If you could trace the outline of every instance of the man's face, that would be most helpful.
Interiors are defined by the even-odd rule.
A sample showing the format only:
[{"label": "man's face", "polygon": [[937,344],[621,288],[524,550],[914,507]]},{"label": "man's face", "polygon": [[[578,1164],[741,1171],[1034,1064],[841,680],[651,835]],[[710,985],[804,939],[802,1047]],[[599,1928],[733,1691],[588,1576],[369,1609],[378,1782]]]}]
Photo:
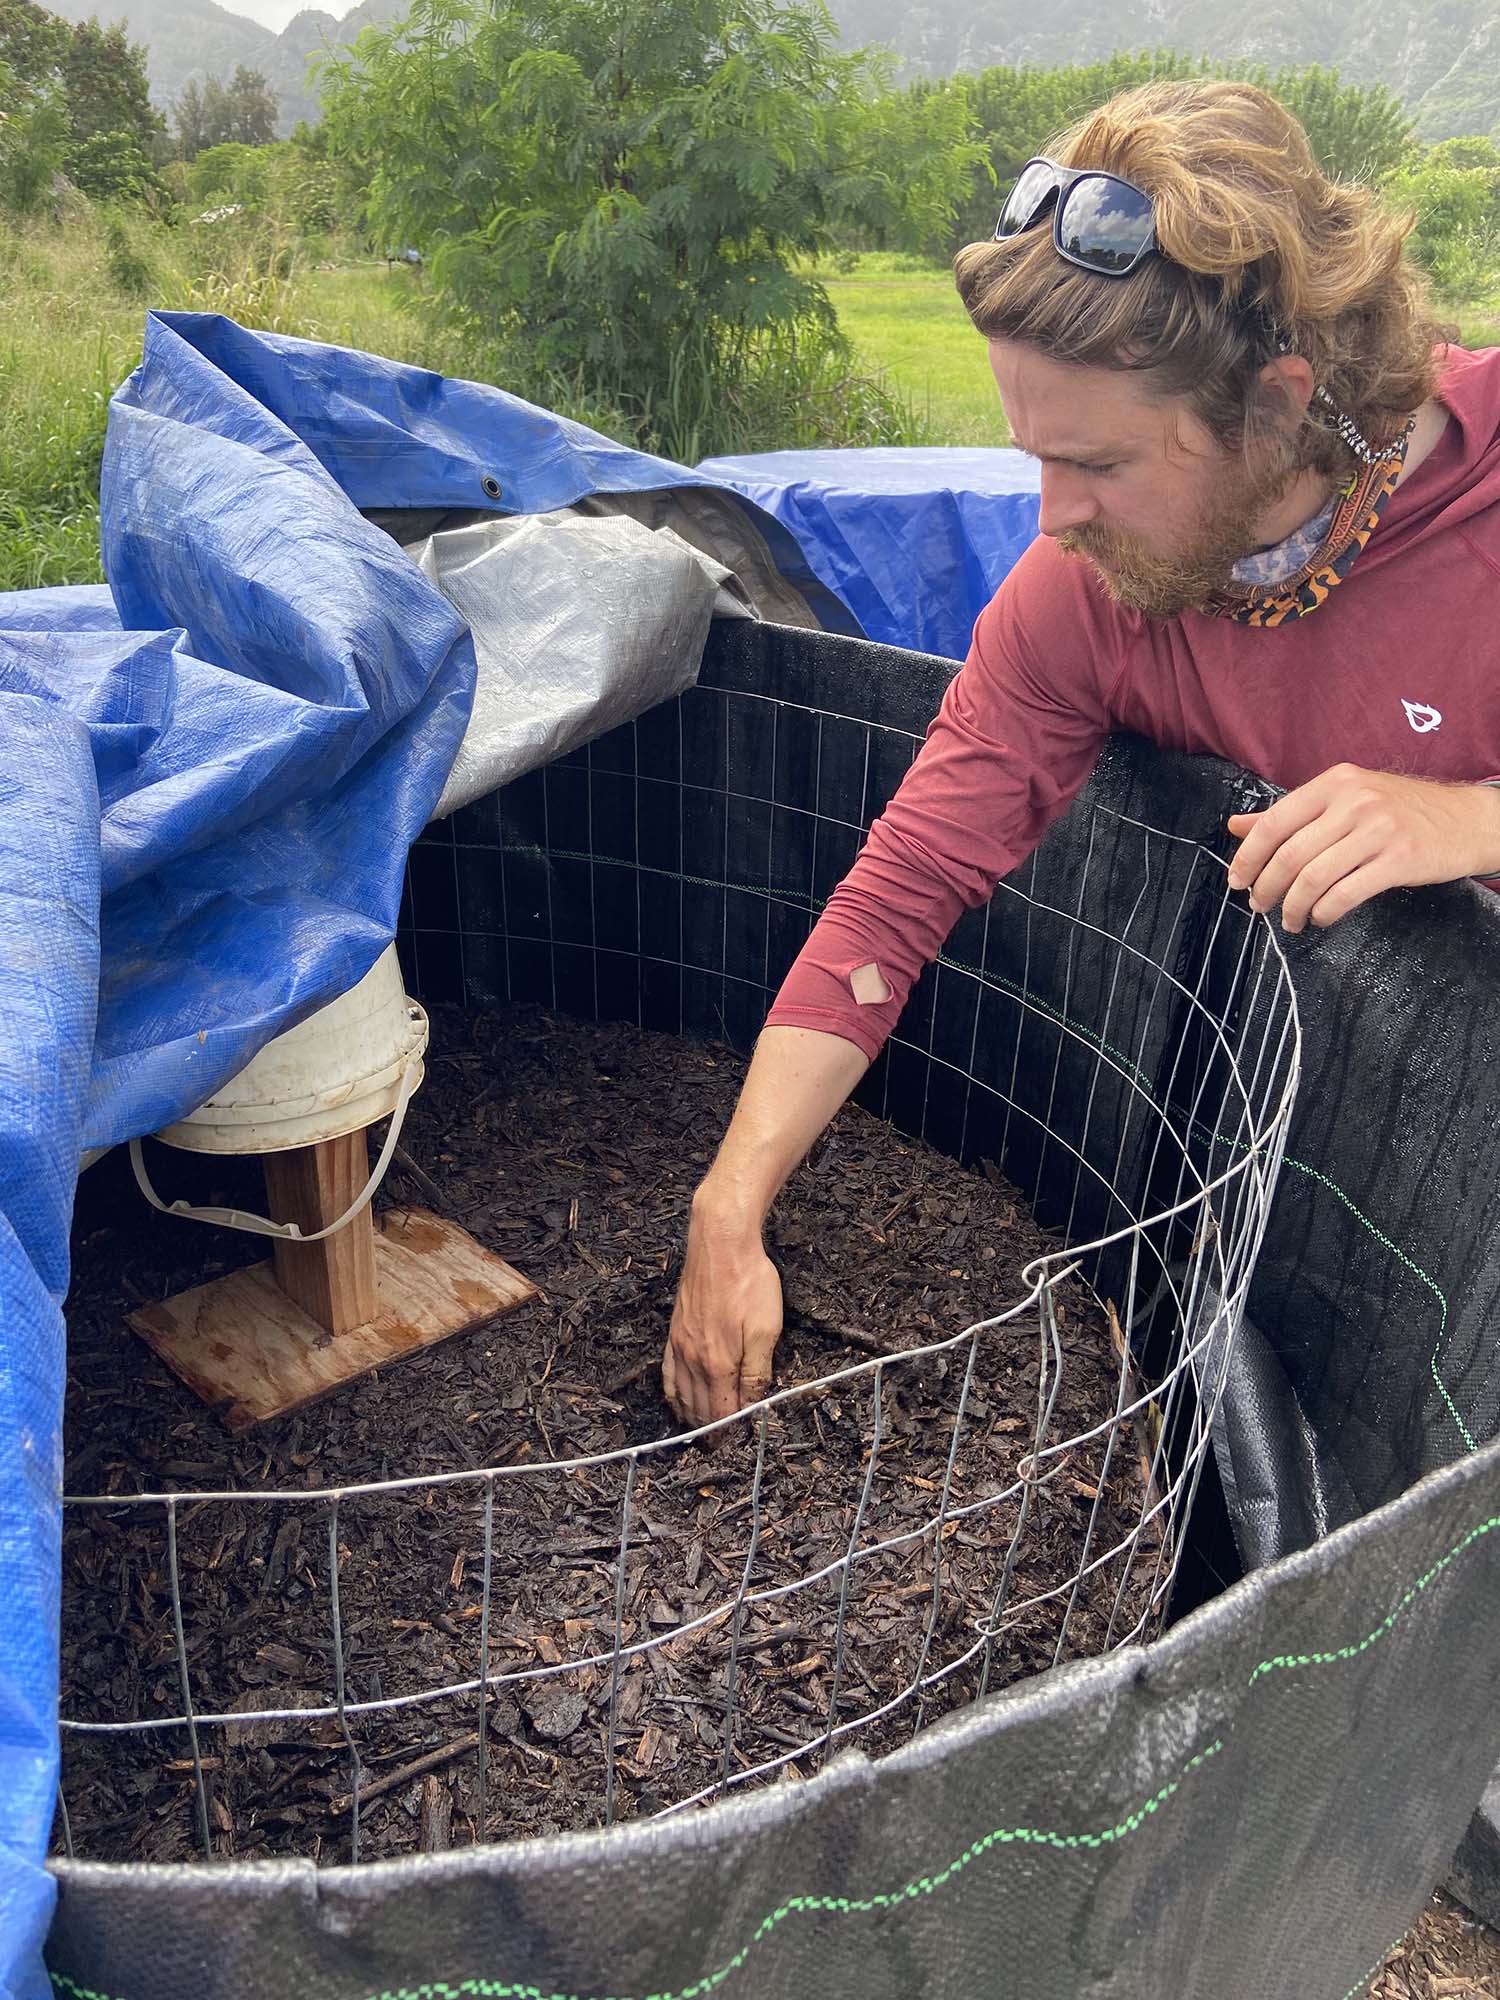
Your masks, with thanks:
[{"label": "man's face", "polygon": [[1110,595],[1127,607],[1161,619],[1201,604],[1216,590],[1231,587],[1231,566],[1267,540],[1261,521],[1286,482],[1280,467],[1274,477],[1238,452],[1224,451],[1182,400],[1153,399],[1133,372],[1060,363],[1017,341],[990,341],[991,364],[1015,444],[1042,463],[1040,529],[1068,553],[1090,559]]}]

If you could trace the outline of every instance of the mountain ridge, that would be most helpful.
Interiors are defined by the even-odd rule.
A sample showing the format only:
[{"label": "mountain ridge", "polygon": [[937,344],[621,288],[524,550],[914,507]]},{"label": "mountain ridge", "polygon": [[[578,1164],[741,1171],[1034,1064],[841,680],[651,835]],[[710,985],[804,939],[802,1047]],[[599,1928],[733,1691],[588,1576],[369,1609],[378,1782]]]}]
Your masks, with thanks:
[{"label": "mountain ridge", "polygon": [[[1385,0],[1304,0],[1177,0],[1063,0],[1044,15],[1031,0],[988,0],[982,11],[964,0],[832,0],[833,13],[846,44],[882,43],[895,51],[902,77],[938,76],[997,65],[1087,63],[1117,52],[1166,48],[1277,67],[1317,63],[1337,69],[1345,82],[1384,85],[1402,99],[1421,136],[1431,141],[1461,133],[1500,133],[1500,0],[1409,0],[1394,8]],[[153,100],[166,112],[187,84],[215,73],[225,82],[238,62],[264,73],[280,99],[282,136],[300,119],[316,120],[319,108],[307,82],[307,62],[324,48],[348,46],[365,24],[389,21],[404,10],[405,0],[362,0],[342,21],[316,6],[303,9],[278,33],[212,0],[48,0],[65,20],[123,20],[132,39],[146,45]]]},{"label": "mountain ridge", "polygon": [[316,98],[307,81],[308,61],[324,49],[348,46],[364,26],[389,20],[403,10],[404,0],[362,0],[341,20],[316,6],[302,9],[279,33],[212,0],[44,0],[50,11],[75,24],[96,16],[109,25],[122,20],[131,40],[145,45],[152,100],[166,115],[189,82],[202,83],[210,73],[227,83],[237,63],[263,73],[279,98],[278,136],[286,136],[299,120],[315,121],[320,114]]},{"label": "mountain ridge", "polygon": [[1317,64],[1336,69],[1345,83],[1383,84],[1402,101],[1423,138],[1432,141],[1462,133],[1494,133],[1500,126],[1500,0],[1410,0],[1393,8],[1386,0],[1310,0],[1296,7],[1281,0],[1193,0],[1174,5],[1154,0],[1069,0],[1044,13],[1030,0],[990,0],[981,11],[962,0],[831,0],[845,40],[882,42],[895,50],[904,76],[938,76],[997,65],[1088,63],[1116,53],[1170,48],[1194,55],[1259,62],[1269,69]]}]

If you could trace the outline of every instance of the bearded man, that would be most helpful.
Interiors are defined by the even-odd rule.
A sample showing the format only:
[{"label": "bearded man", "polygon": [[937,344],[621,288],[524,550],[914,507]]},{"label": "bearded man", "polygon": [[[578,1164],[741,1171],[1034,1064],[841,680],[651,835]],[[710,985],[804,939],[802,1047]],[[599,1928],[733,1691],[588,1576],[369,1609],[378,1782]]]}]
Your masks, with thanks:
[{"label": "bearded man", "polygon": [[908,775],[824,912],[773,1004],[729,1132],[697,1196],[663,1371],[668,1398],[693,1423],[727,1415],[766,1391],[783,1308],[761,1235],[772,1200],[893,1029],[913,982],[965,908],[980,906],[1078,792],[1112,729],[1138,731],[1168,748],[1231,758],[1285,790],[1268,810],[1231,819],[1230,885],[1292,930],[1327,925],[1389,888],[1500,874],[1500,691],[1489,649],[1500,626],[1500,351],[1468,353],[1442,342],[1403,246],[1407,228],[1369,190],[1326,180],[1295,120],[1250,85],[1215,81],[1150,85],[1114,99],[1023,170],[991,241],[959,253],[957,286],[989,353],[1013,439],[1041,463],[1041,532],[977,621],[972,646]]}]

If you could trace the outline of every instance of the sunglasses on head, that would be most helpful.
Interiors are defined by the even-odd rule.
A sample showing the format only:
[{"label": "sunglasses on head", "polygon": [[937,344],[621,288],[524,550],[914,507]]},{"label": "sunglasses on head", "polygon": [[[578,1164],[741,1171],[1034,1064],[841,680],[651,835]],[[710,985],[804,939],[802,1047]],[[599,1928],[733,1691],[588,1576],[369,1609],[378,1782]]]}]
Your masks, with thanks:
[{"label": "sunglasses on head", "polygon": [[1040,155],[1025,164],[1007,199],[994,232],[995,241],[1005,240],[1032,228],[1051,208],[1053,243],[1058,256],[1078,267],[1104,275],[1124,277],[1135,271],[1157,248],[1151,197],[1126,179],[1100,170],[1070,170]]}]

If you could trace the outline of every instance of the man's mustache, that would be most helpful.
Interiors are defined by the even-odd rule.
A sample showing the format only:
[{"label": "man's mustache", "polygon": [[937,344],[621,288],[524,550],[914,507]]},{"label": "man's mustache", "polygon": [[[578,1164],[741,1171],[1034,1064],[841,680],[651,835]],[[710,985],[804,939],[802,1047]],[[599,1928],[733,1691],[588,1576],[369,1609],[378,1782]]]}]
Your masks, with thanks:
[{"label": "man's mustache", "polygon": [[1096,533],[1085,528],[1065,531],[1055,538],[1059,548],[1065,553],[1108,563],[1117,567],[1130,553],[1119,537],[1108,533]]}]

